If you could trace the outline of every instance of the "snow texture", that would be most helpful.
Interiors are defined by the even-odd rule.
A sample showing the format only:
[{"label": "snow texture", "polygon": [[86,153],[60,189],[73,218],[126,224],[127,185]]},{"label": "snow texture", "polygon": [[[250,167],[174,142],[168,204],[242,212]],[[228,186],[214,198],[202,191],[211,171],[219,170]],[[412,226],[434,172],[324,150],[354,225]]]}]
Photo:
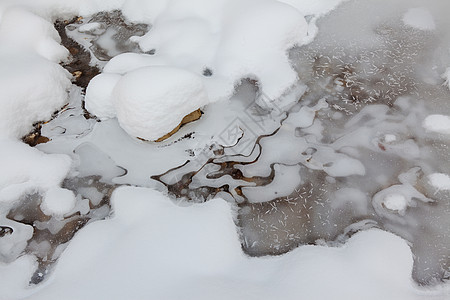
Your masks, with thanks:
[{"label": "snow texture", "polygon": [[446,191],[450,190],[450,177],[448,174],[438,173],[432,173],[434,174],[430,174],[428,177],[430,184],[436,188],[440,191],[441,190]]},{"label": "snow texture", "polygon": [[71,211],[75,206],[75,196],[73,192],[69,190],[61,188],[53,187],[47,191],[43,199],[43,201],[40,207],[45,214],[51,216],[51,215],[61,217],[65,214]]},{"label": "snow texture", "polygon": [[[161,77],[154,85],[160,85],[159,94],[184,93],[190,98],[180,99],[179,111],[174,110],[175,99],[154,106],[154,101],[148,100],[147,109],[141,110],[143,101],[129,102],[117,109],[120,123],[129,134],[146,138],[156,139],[169,132],[180,122],[182,117],[208,103],[231,97],[237,84],[244,78],[250,78],[258,80],[261,92],[271,99],[277,99],[296,83],[298,77],[288,62],[287,51],[295,45],[301,45],[307,34],[308,25],[302,14],[292,6],[276,1],[260,1],[248,0],[242,1],[230,0],[226,1],[220,0],[209,1],[199,0],[187,3],[180,0],[168,2],[155,10],[152,4],[144,5],[142,12],[155,11],[159,13],[152,17],[145,15],[135,15],[131,13],[131,19],[143,22],[152,22],[152,28],[149,33],[142,37],[132,37],[133,41],[138,43],[143,52],[154,50],[156,55],[138,54],[123,54],[116,57],[105,66],[104,73],[116,73],[123,74],[140,67],[163,66],[170,67],[175,73],[175,68],[183,69],[197,75],[201,77],[208,98],[198,97],[190,89],[182,90],[186,81],[177,82],[181,75],[170,78]],[[100,106],[110,96],[109,89],[104,91],[90,86],[87,93],[88,109],[92,108],[91,112],[102,118],[111,117],[109,109],[104,113],[95,108]],[[162,122],[155,128],[155,122],[140,123],[141,128],[137,128],[136,124],[130,124],[130,119],[143,120],[152,120],[155,115],[149,114],[150,108],[155,111],[173,112],[166,117],[167,123]],[[154,86],[143,83],[142,87],[135,83],[131,89],[134,97],[140,93],[139,98],[143,100]],[[186,102],[192,102],[187,111],[183,109]],[[209,70],[212,76],[203,76],[204,70]],[[129,108],[126,114],[121,112],[125,105]],[[124,11],[125,15],[130,15],[126,5]],[[162,92],[163,86],[167,91]],[[95,80],[92,85],[97,86]],[[271,76],[275,73],[280,75]]]},{"label": "snow texture", "polygon": [[437,133],[441,134],[450,135],[450,118],[449,116],[436,114],[434,115],[430,115],[426,117],[422,124],[424,128],[428,131]]}]

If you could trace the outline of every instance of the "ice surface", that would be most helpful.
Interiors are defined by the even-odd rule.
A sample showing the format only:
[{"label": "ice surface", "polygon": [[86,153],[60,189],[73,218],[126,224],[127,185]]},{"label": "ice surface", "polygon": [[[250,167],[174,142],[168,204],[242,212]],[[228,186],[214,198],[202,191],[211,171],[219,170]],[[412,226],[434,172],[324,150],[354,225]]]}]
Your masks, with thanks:
[{"label": "ice surface", "polygon": [[436,26],[432,15],[426,8],[420,7],[418,8],[410,8],[404,15],[402,19],[403,22],[407,25],[417,29],[424,30],[434,30]]}]

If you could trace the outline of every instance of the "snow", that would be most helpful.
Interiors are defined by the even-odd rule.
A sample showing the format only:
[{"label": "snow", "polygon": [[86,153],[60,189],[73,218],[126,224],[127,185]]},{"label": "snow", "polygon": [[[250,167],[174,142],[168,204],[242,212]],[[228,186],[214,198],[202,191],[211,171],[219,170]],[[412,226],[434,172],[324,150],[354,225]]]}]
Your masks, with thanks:
[{"label": "snow", "polygon": [[449,66],[443,74],[442,77],[444,78],[445,82],[449,89],[450,89],[450,68]]},{"label": "snow", "polygon": [[[288,60],[287,51],[295,45],[301,45],[307,34],[307,23],[303,16],[292,6],[276,1],[259,1],[256,6],[254,0],[237,1],[233,0],[226,1],[220,0],[208,1],[198,0],[194,3],[177,0],[158,6],[157,15],[147,18],[135,16],[130,18],[148,22],[153,20],[150,32],[142,37],[132,37],[132,42],[137,42],[143,51],[155,50],[156,54],[151,57],[145,54],[123,54],[105,67],[104,72],[115,72],[121,74],[139,67],[163,65],[172,68],[181,68],[201,77],[206,67],[212,71],[212,76],[202,78],[208,98],[193,110],[208,103],[231,97],[237,84],[244,78],[257,79],[263,94],[274,100],[279,98],[290,88],[295,85],[298,79]],[[100,90],[90,88],[87,93],[87,98],[94,102],[98,99],[106,99],[109,95],[109,89],[105,91],[105,95],[99,95]],[[128,133],[135,134],[144,132],[125,120],[122,113],[119,122]],[[134,114],[140,111],[140,104],[129,102],[136,108],[129,108],[127,120],[133,117],[142,121],[142,116]],[[178,90],[177,81],[171,84],[161,77],[161,85],[172,90]],[[160,137],[171,131],[174,127],[168,126],[165,131],[146,136],[149,138]],[[175,112],[170,103],[165,108],[160,102],[159,106],[162,110]],[[152,8],[155,4],[143,5],[143,12]],[[96,90],[96,95],[91,97],[92,90]],[[100,112],[100,119],[107,116]],[[124,9],[125,16],[129,14],[128,10]],[[190,114],[182,109],[180,113]],[[276,20],[276,22],[267,22],[267,20]],[[271,76],[275,72],[279,76]],[[180,121],[177,116],[173,119]],[[96,114],[95,108],[92,112]]]},{"label": "snow", "polygon": [[404,24],[419,30],[433,30],[437,27],[434,21],[433,16],[426,8],[420,7],[416,7],[418,8],[410,8],[403,16],[402,20]]},{"label": "snow", "polygon": [[13,7],[4,11],[2,17],[0,27],[0,39],[2,42],[2,46],[22,51],[26,49],[30,50],[51,61],[58,62],[67,60],[69,56],[69,51],[64,47],[60,45],[60,39],[59,35],[51,22],[42,18],[35,14],[22,8]]},{"label": "snow", "polygon": [[80,32],[84,33],[88,33],[96,31],[96,30],[101,28],[101,24],[96,22],[92,22],[92,23],[85,24],[79,27],[78,30]]},{"label": "snow", "polygon": [[187,115],[207,104],[208,100],[202,81],[198,76],[188,71],[182,69],[170,67],[155,66],[153,67],[145,67],[128,73],[119,80],[113,91],[114,97],[113,101],[119,123],[124,130],[131,135],[137,137],[152,141],[162,137],[179,125],[183,118]]},{"label": "snow", "polygon": [[432,173],[434,174],[430,174],[428,177],[430,184],[438,190],[441,191],[441,190],[445,191],[450,190],[450,177],[448,174],[438,173]]},{"label": "snow", "polygon": [[[337,6],[342,1],[250,0],[156,0],[74,1],[44,0],[32,2],[4,0],[0,5],[0,88],[2,92],[0,116],[0,225],[12,228],[14,233],[0,237],[0,299],[17,299],[29,296],[33,299],[103,299],[300,299],[419,299],[446,298],[438,291],[417,290],[411,279],[413,256],[406,241],[392,234],[374,229],[355,234],[343,247],[301,246],[282,256],[249,258],[243,252],[236,222],[236,207],[219,198],[200,204],[177,206],[166,196],[154,190],[130,186],[118,188],[112,196],[113,216],[103,221],[90,223],[74,237],[47,281],[36,287],[29,287],[29,281],[37,266],[35,255],[23,255],[26,248],[44,252],[51,246],[47,241],[27,243],[33,235],[33,227],[7,218],[6,213],[27,194],[36,193],[44,196],[41,209],[58,220],[78,206],[84,215],[89,213],[89,200],[75,204],[75,193],[60,187],[62,181],[70,175],[82,177],[99,175],[101,181],[125,184],[151,185],[149,177],[192,158],[185,153],[185,147],[198,154],[221,128],[248,105],[239,96],[227,102],[243,78],[257,79],[259,104],[271,104],[276,108],[296,88],[295,102],[305,91],[288,59],[289,48],[310,42],[316,33],[315,20]],[[254,188],[248,183],[242,189],[253,202],[269,201],[276,197],[287,197],[301,180],[311,180],[317,174],[349,178],[325,179],[346,188],[334,192],[335,202],[331,208],[337,211],[348,205],[363,216],[370,212],[363,177],[381,174],[374,183],[387,188],[376,193],[371,201],[378,215],[405,225],[405,210],[419,202],[432,202],[399,176],[401,184],[390,186],[392,167],[379,166],[379,153],[386,152],[394,165],[398,156],[408,159],[421,157],[427,148],[406,136],[416,137],[414,129],[428,111],[405,100],[403,105],[395,104],[402,117],[385,105],[371,105],[355,114],[342,131],[327,133],[323,115],[331,113],[325,101],[314,108],[302,103],[295,112],[290,113],[278,132],[260,140],[260,151],[234,158],[251,161],[259,156],[258,163],[246,165],[241,172],[249,176],[267,176],[274,169],[275,177],[270,185]],[[43,153],[16,140],[30,131],[34,122],[48,120],[53,112],[66,103],[71,76],[58,63],[67,59],[68,53],[59,43],[59,37],[51,24],[56,16],[94,13],[98,11],[121,8],[130,20],[145,22],[154,26],[146,36],[130,38],[145,51],[155,50],[155,55],[126,53],[114,57],[88,86],[86,98],[86,108],[105,122],[93,125],[71,111],[61,112],[61,118],[43,130],[56,139],[37,148],[45,151],[71,154],[75,161],[73,165],[69,156]],[[131,135],[150,140],[158,138],[177,126],[184,116],[201,107],[206,112],[195,128],[198,136],[179,147],[159,147],[130,139],[118,126],[117,122]],[[406,25],[423,30],[436,28],[430,13],[411,9],[403,16]],[[449,116],[431,114],[422,124],[427,131],[450,134]],[[243,122],[259,135],[276,130],[284,116],[272,120],[262,130],[249,114]],[[430,184],[440,190],[450,190],[449,175],[441,173],[428,175]],[[207,171],[195,175],[190,188],[203,185],[206,180],[219,185],[230,182],[206,178]],[[92,187],[83,192],[97,205],[104,195]],[[56,233],[55,226],[36,221],[35,228]],[[80,27],[80,33],[98,29],[97,23]],[[110,47],[114,32],[110,31],[103,41]],[[427,171],[438,167],[428,161],[421,161]],[[371,150],[373,164],[363,155]],[[383,141],[389,144],[381,151],[378,143]],[[211,70],[211,76],[202,76],[205,69]],[[243,183],[231,182],[230,190]],[[354,41],[354,31],[347,33]],[[357,32],[361,26],[351,26]]]},{"label": "snow", "polygon": [[408,202],[405,196],[401,194],[389,194],[385,196],[384,201],[383,203],[386,208],[395,211],[405,211],[408,206]]},{"label": "snow", "polygon": [[182,207],[175,205],[160,193],[149,189],[130,187],[123,187],[115,191],[112,199],[114,215],[111,219],[89,224],[73,239],[63,254],[51,278],[33,295],[32,299],[59,299],[63,293],[66,299],[247,299],[297,299],[301,298],[316,299],[355,299],[363,297],[367,299],[429,299],[430,295],[415,289],[410,280],[412,265],[412,255],[405,241],[394,235],[378,230],[371,230],[357,234],[349,240],[345,247],[335,248],[320,246],[305,246],[279,257],[248,258],[243,254],[234,223],[234,209],[225,201],[217,199],[205,203]]},{"label": "snow", "polygon": [[14,201],[24,193],[28,191],[33,191],[37,189],[44,191],[54,186],[59,185],[69,171],[71,164],[71,160],[68,156],[59,154],[46,154],[17,141],[11,140],[0,140],[0,162],[2,175],[0,177],[0,202],[9,202]]},{"label": "snow", "polygon": [[102,120],[115,117],[116,113],[112,100],[113,90],[117,82],[121,79],[121,75],[115,74],[104,73],[95,77],[90,81],[86,91],[85,104],[86,109],[91,113],[95,115]]},{"label": "snow", "polygon": [[[2,226],[6,226],[12,229],[12,233],[0,237],[0,263],[9,263],[13,262],[19,258],[23,253],[27,245],[28,240],[32,237],[34,231],[32,226],[13,221],[3,217],[4,216],[0,216],[0,221]],[[5,277],[3,275],[2,279]]]},{"label": "snow", "polygon": [[430,115],[426,117],[422,124],[423,127],[428,131],[429,131],[442,134],[450,135],[450,117],[445,115],[436,114],[434,115]]},{"label": "snow", "polygon": [[0,262],[0,273],[1,277],[0,284],[0,290],[1,292],[0,297],[2,300],[17,299],[26,297],[29,292],[25,288],[28,284],[29,281],[37,266],[36,258],[32,255],[23,255],[13,262],[8,264]]},{"label": "snow", "polygon": [[49,61],[35,54],[18,52],[0,45],[0,89],[2,93],[0,100],[0,104],[2,108],[0,111],[0,137],[8,137],[19,138],[31,131],[33,123],[50,119],[53,112],[61,107],[65,102],[67,98],[67,90],[71,85],[68,72],[57,64]]},{"label": "snow", "polygon": [[51,216],[51,215],[56,216],[61,218],[65,214],[71,211],[75,206],[75,196],[73,192],[69,190],[57,187],[53,187],[46,192],[40,207],[45,214]]}]

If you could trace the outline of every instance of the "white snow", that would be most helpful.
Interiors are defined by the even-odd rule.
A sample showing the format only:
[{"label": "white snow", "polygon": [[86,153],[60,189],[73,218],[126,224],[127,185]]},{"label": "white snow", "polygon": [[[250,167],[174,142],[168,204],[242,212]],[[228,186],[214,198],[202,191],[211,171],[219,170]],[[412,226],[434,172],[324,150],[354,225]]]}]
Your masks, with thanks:
[{"label": "white snow", "polygon": [[121,75],[115,74],[103,73],[95,77],[90,81],[86,91],[85,104],[86,109],[91,113],[95,115],[102,120],[115,117],[116,113],[112,100],[113,90],[117,82],[121,79]]},{"label": "white snow", "polygon": [[442,134],[450,135],[450,117],[445,115],[436,114],[434,115],[430,115],[426,117],[422,124],[422,125],[426,130]]},{"label": "white snow", "polygon": [[408,206],[408,201],[404,195],[400,194],[389,194],[384,197],[384,201],[383,203],[386,208],[395,211],[404,211]]},{"label": "white snow", "polygon": [[395,142],[397,139],[396,135],[394,134],[388,134],[384,135],[384,142],[389,143]]},{"label": "white snow", "polygon": [[75,206],[75,201],[76,201],[74,193],[72,191],[62,188],[55,187],[48,189],[44,196],[41,206],[42,211],[47,215],[52,215],[57,217],[61,217],[65,214],[71,211]]},{"label": "white snow", "polygon": [[161,194],[152,190],[132,187],[123,187],[115,191],[112,201],[115,214],[111,219],[89,224],[71,242],[61,258],[52,277],[31,299],[60,299],[63,292],[65,299],[246,299],[361,299],[428,299],[429,294],[415,290],[410,279],[412,256],[408,245],[400,237],[378,230],[371,230],[357,234],[349,240],[345,247],[335,248],[316,246],[305,246],[279,257],[249,258],[243,254],[233,219],[233,209],[225,201],[217,199],[201,204],[184,207],[178,207]]},{"label": "white snow", "polygon": [[438,173],[433,173],[434,174],[430,174],[428,177],[430,184],[439,190],[441,190],[445,191],[450,190],[450,177],[448,174]]},{"label": "white snow", "polygon": [[67,60],[69,56],[69,51],[64,47],[60,45],[60,37],[52,23],[37,15],[20,7],[13,7],[5,10],[2,16],[0,26],[0,35],[1,45],[10,49],[14,49],[19,51],[30,50],[51,61],[57,62]]},{"label": "white snow", "polygon": [[445,82],[449,89],[450,89],[450,67],[448,67],[444,73],[443,72],[442,77],[445,81]]},{"label": "white snow", "polygon": [[414,28],[421,30],[433,30],[437,27],[436,26],[433,16],[430,12],[430,11],[425,8],[421,7],[416,7],[418,8],[410,8],[403,16],[402,21],[407,25]]},{"label": "white snow", "polygon": [[[336,0],[321,1],[271,0],[155,0],[9,1],[0,2],[0,162],[0,223],[13,229],[13,233],[0,238],[0,299],[19,299],[31,294],[31,299],[110,299],[406,299],[446,298],[438,292],[417,291],[411,280],[412,254],[406,242],[397,236],[378,230],[370,230],[356,234],[342,247],[304,246],[277,257],[250,258],[243,254],[235,220],[235,207],[220,199],[184,207],[177,206],[161,193],[145,188],[121,187],[112,196],[113,218],[87,225],[70,243],[49,280],[36,288],[29,287],[29,281],[37,266],[35,256],[22,254],[33,233],[33,227],[6,218],[4,214],[25,193],[38,192],[44,195],[42,207],[45,213],[60,217],[74,208],[74,193],[59,187],[68,173],[72,163],[69,156],[43,153],[16,140],[28,132],[34,122],[46,120],[67,101],[70,76],[58,63],[67,59],[68,51],[59,45],[59,37],[51,25],[55,17],[73,14],[90,14],[103,10],[122,9],[126,18],[154,25],[146,36],[132,38],[145,51],[156,49],[156,55],[126,53],[115,57],[89,85],[85,107],[102,119],[117,117],[121,125],[129,134],[151,140],[161,137],[178,124],[183,116],[211,102],[229,98],[242,78],[256,79],[262,95],[275,102],[297,84],[297,75],[288,61],[287,51],[295,45],[301,45],[314,35],[315,17],[328,13],[342,1]],[[304,107],[290,115],[272,141],[262,139],[261,163],[283,162],[275,167],[277,185],[255,191],[266,201],[278,196],[287,196],[301,179],[299,171],[304,166],[337,177],[372,175],[372,166],[356,155],[358,147],[372,149],[371,138],[394,127],[401,133],[383,136],[385,142],[395,144],[385,150],[400,156],[414,148],[415,143],[402,140],[401,132],[409,132],[408,122],[419,124],[420,115],[409,114],[405,123],[389,123],[388,107],[372,105],[366,110],[362,109],[333,144],[322,142],[324,126],[316,117],[323,107]],[[118,130],[116,119],[100,123],[86,140],[77,139],[87,128],[73,124],[63,129],[73,133],[74,139],[61,135],[59,143],[39,147],[49,151],[65,151],[79,158],[78,176],[102,175],[103,179],[128,184],[127,180],[147,184],[151,175],[167,169],[168,165],[157,161],[169,157],[174,166],[186,160],[182,148],[147,148],[148,144],[136,142],[131,145],[126,134]],[[372,200],[377,214],[395,220],[417,200],[431,202],[412,186],[403,182],[378,192]],[[334,194],[336,210],[350,202],[361,213],[367,212],[367,195],[358,188],[342,189]],[[422,30],[433,30],[435,25],[431,15],[412,9],[403,17],[406,24]],[[433,115],[426,118],[423,125],[428,131],[450,134],[449,116]],[[230,101],[212,108],[213,114],[230,120],[235,112],[230,107],[246,108]],[[440,190],[450,190],[449,175],[436,173],[429,176],[430,183]],[[205,136],[212,136],[223,124],[205,115],[199,122],[215,128],[202,131]],[[244,174],[260,175],[266,171],[267,165],[254,165],[242,170]],[[39,250],[49,248],[49,243],[44,242],[31,244]],[[129,168],[128,177],[116,178],[123,175],[122,163]],[[212,71],[212,77],[202,76],[205,67]],[[97,25],[88,25],[80,31],[95,30]],[[309,25],[304,15],[314,15]],[[94,195],[95,203],[100,203],[101,195]],[[305,136],[295,136],[298,127]],[[120,147],[122,142],[127,144],[126,152]],[[88,213],[89,200],[84,200],[84,204]],[[286,142],[292,147],[279,147]]]},{"label": "white snow", "polygon": [[68,72],[57,64],[49,61],[35,54],[24,52],[14,51],[1,44],[0,47],[0,89],[2,94],[0,101],[0,137],[5,136],[10,137],[19,138],[31,131],[33,123],[37,121],[45,121],[50,119],[52,113],[63,105],[67,99],[67,90],[71,85]]},{"label": "white snow", "polygon": [[91,22],[93,23],[88,23],[83,25],[78,28],[78,31],[83,33],[88,32],[86,33],[92,32],[96,30],[101,28],[101,24],[96,22]]},{"label": "white snow", "polygon": [[12,140],[0,140],[0,163],[1,167],[0,184],[0,203],[14,201],[25,192],[38,190],[45,191],[51,187],[59,185],[68,172],[71,165],[71,161],[69,157],[65,155],[55,154],[45,154],[20,142]]},{"label": "white snow", "polygon": [[208,99],[202,81],[199,76],[179,68],[155,66],[153,67],[144,67],[128,73],[119,80],[113,91],[114,96],[113,100],[117,115],[118,120],[122,128],[130,135],[152,141],[160,138],[175,128],[185,116],[200,108],[208,103]]},{"label": "white snow", "polygon": [[1,278],[0,283],[0,298],[6,300],[24,298],[30,293],[24,288],[28,285],[29,281],[37,266],[36,258],[32,255],[23,255],[16,260],[11,263],[4,263],[0,262],[0,274]]},{"label": "white snow", "polygon": [[[138,55],[124,54],[123,58],[112,60],[110,66],[106,66],[104,72],[116,72],[121,74],[139,67],[164,65],[174,68],[181,68],[201,76],[206,68],[212,71],[211,77],[201,77],[207,93],[208,99],[200,105],[231,97],[237,84],[244,78],[250,78],[258,80],[262,93],[271,99],[278,99],[297,82],[297,76],[288,61],[287,51],[295,45],[301,45],[307,33],[307,24],[302,14],[292,6],[276,1],[259,1],[215,0],[211,1],[199,0],[187,3],[185,1],[177,0],[158,6],[156,15],[152,12],[145,16],[145,11],[150,10],[155,4],[143,6],[143,16],[137,16],[132,13],[132,18],[153,23],[150,32],[142,37],[132,37],[133,42],[138,42],[143,51],[155,50],[156,54],[152,58],[145,54]],[[152,116],[144,117],[145,111],[140,111],[140,103],[127,103],[127,108],[131,105],[139,105],[135,108],[129,108],[127,119],[134,117],[140,120],[153,118]],[[180,90],[175,79],[169,82],[161,77],[161,85],[171,90]],[[136,129],[136,125],[118,120],[129,134],[145,131]],[[91,88],[86,95],[92,101],[108,98],[109,90],[105,91],[105,95],[100,97],[98,89],[94,97],[90,96]],[[166,109],[160,102],[161,109],[178,115],[170,103]],[[135,88],[143,93],[141,98],[145,98],[148,90],[143,90],[134,85]],[[174,128],[165,127],[164,135]],[[180,105],[181,113],[191,113],[182,110],[183,105]],[[125,9],[126,15],[131,13]],[[140,115],[133,115],[139,111]],[[104,114],[98,117],[105,118]],[[123,120],[125,114],[121,114]]]}]

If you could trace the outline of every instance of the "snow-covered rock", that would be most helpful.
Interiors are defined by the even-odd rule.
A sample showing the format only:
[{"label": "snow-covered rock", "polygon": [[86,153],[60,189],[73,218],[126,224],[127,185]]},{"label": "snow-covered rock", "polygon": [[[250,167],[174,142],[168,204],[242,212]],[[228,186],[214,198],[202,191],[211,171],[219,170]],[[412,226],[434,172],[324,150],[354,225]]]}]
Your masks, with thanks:
[{"label": "snow-covered rock", "polygon": [[58,186],[68,173],[71,165],[71,160],[67,155],[53,154],[49,155],[18,141],[10,140],[0,140],[0,163],[1,167],[0,184],[0,202],[8,202],[16,200],[26,191],[34,191],[38,190],[45,191],[51,187]]},{"label": "snow-covered rock", "polygon": [[[277,1],[197,0],[189,3],[179,0],[170,2],[162,1],[160,6],[154,3],[144,5],[141,12],[130,12],[130,6],[125,3],[124,14],[134,20],[153,23],[150,32],[141,37],[132,37],[133,41],[138,43],[143,51],[154,51],[155,55],[126,53],[112,59],[104,68],[105,73],[125,74],[146,66],[164,66],[183,69],[197,75],[203,83],[207,97],[206,101],[201,100],[201,105],[192,103],[190,109],[194,110],[207,103],[231,97],[237,84],[244,78],[257,79],[262,94],[275,101],[297,82],[297,75],[288,61],[288,50],[296,45],[301,45],[307,35],[308,25],[303,15],[293,6]],[[137,129],[137,123],[130,124],[130,119],[134,118],[139,121],[152,119],[153,115],[145,115],[148,109],[141,110],[144,100],[138,103],[131,101],[118,101],[116,109],[120,124],[127,132],[135,136],[143,131],[147,131],[145,139],[159,137],[171,131],[173,127],[162,124],[166,132],[162,132],[152,124],[145,125],[141,122],[141,127],[151,126],[155,134],[148,134],[149,130]],[[105,113],[98,109],[110,95],[110,89],[104,89],[102,96],[100,89],[89,87],[87,92],[88,108],[91,112],[101,118],[111,117],[113,113]],[[172,112],[167,118],[180,121],[178,115],[191,113],[184,110],[185,104],[176,105],[172,97],[167,108],[160,102],[158,110]],[[155,79],[158,83],[144,90],[139,88],[140,92],[151,93],[150,88],[160,84],[170,90],[179,90],[178,84],[174,79],[170,85],[165,78]],[[98,85],[95,79],[90,85]],[[144,13],[152,8],[152,13]],[[146,105],[153,106],[153,101]]]},{"label": "snow-covered rock", "polygon": [[53,187],[46,192],[40,207],[45,214],[50,216],[52,215],[57,217],[61,217],[65,214],[71,211],[75,206],[76,201],[75,196],[73,192],[69,190],[57,187]]},{"label": "snow-covered rock", "polygon": [[184,117],[208,103],[208,98],[204,88],[203,83],[200,77],[190,72],[178,68],[157,66],[155,67],[145,67],[128,73],[119,80],[113,91],[114,106],[116,110],[118,121],[123,129],[133,136],[149,140],[157,140],[175,128],[181,122]]},{"label": "snow-covered rock", "polygon": [[[219,199],[186,207],[177,206],[163,195],[153,190],[131,187],[124,187],[116,190],[111,198],[115,214],[111,219],[89,224],[74,238],[62,256],[53,275],[42,289],[33,291],[32,299],[60,299],[63,292],[65,299],[245,299],[360,299],[427,299],[428,294],[416,291],[410,279],[413,260],[409,247],[405,241],[394,235],[378,230],[371,230],[354,235],[343,248],[312,246],[301,247],[285,255],[277,257],[249,258],[243,254],[234,222],[233,208],[223,200]],[[26,272],[28,266],[19,266]]]}]

